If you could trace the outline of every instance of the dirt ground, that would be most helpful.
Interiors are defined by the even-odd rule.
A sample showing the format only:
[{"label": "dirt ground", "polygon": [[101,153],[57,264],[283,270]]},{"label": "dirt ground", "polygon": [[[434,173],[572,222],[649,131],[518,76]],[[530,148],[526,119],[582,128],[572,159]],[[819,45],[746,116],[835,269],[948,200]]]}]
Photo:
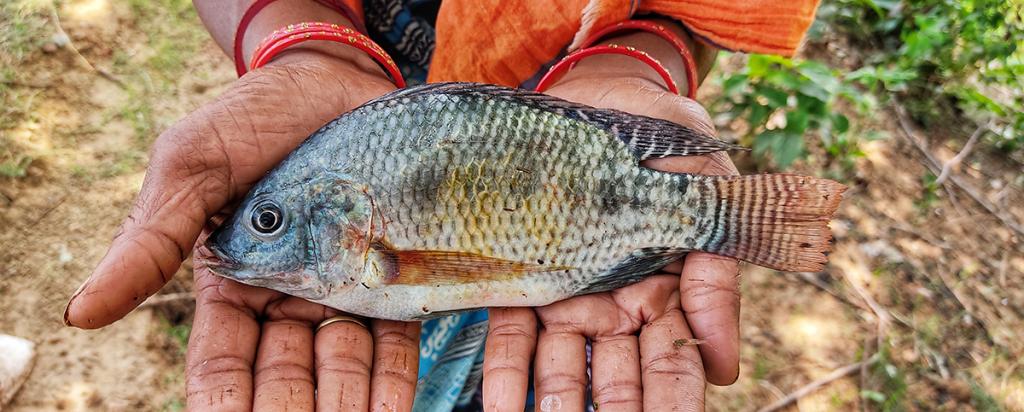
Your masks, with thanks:
[{"label": "dirt ground", "polygon": [[[68,297],[98,262],[142,181],[149,146],[160,131],[225,88],[234,78],[229,61],[206,37],[187,0],[68,0],[55,7],[45,0],[21,0],[0,4],[0,332],[29,338],[38,344],[38,360],[30,379],[9,407],[13,411],[60,410],[181,410],[184,404],[183,368],[192,304],[187,297],[139,309],[119,323],[96,332],[65,328],[60,319]],[[1024,241],[961,192],[940,190],[934,200],[924,199],[922,156],[903,137],[892,112],[884,111],[861,121],[861,128],[886,131],[890,138],[869,143],[852,176],[844,178],[851,186],[833,227],[837,239],[830,266],[821,274],[782,274],[750,266],[744,271],[741,331],[743,339],[741,375],[736,385],[708,389],[709,410],[755,410],[847,365],[869,358],[872,362],[800,399],[792,410],[1024,410],[1024,278]],[[989,200],[1024,222],[1024,167],[1018,162],[979,150],[956,173],[978,188]],[[968,134],[958,128],[934,126],[926,132],[931,151],[944,160],[954,156]],[[191,290],[191,271],[185,266],[161,294],[180,297]],[[795,171],[816,174],[828,166],[817,160],[799,164]]]}]

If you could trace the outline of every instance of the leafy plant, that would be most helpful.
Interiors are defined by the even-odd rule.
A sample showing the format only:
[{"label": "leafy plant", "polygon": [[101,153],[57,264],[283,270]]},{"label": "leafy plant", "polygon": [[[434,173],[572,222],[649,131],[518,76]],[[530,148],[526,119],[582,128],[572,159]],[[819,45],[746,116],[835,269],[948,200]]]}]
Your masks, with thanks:
[{"label": "leafy plant", "polygon": [[851,133],[851,123],[849,118],[834,109],[842,100],[864,112],[873,106],[873,100],[861,94],[837,71],[819,62],[808,60],[792,60],[781,56],[749,55],[746,68],[722,80],[723,93],[717,104],[718,111],[727,113],[732,118],[743,118],[746,123],[745,143],[751,144],[755,156],[771,159],[775,166],[783,170],[807,154],[805,135],[812,132],[818,135],[830,157],[846,161],[864,155],[858,148],[856,136]]},{"label": "leafy plant", "polygon": [[822,6],[817,26],[832,25],[847,33],[865,53],[862,67],[848,76],[873,90],[904,94],[907,99],[907,106],[918,119],[926,123],[952,114],[969,121],[958,123],[995,124],[987,139],[996,147],[1008,151],[1024,150],[1024,22],[1024,0],[924,0],[908,1],[878,0],[839,0]]}]

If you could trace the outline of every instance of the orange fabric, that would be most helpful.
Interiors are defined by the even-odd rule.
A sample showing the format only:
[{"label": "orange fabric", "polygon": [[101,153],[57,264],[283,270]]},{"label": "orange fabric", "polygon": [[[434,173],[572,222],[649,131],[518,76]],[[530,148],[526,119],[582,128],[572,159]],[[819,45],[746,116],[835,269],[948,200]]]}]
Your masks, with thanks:
[{"label": "orange fabric", "polygon": [[681,21],[693,32],[719,46],[736,51],[791,56],[799,46],[805,33],[813,22],[819,0],[688,0],[684,2],[667,0],[652,0],[640,2],[640,12],[651,12],[675,18]]},{"label": "orange fabric", "polygon": [[356,26],[357,29],[362,28],[365,24],[365,17],[362,0],[340,0],[340,3],[346,6],[353,15],[353,17],[359,20],[359,22],[353,22]]},{"label": "orange fabric", "polygon": [[792,55],[812,22],[819,0],[570,0],[548,1],[524,0],[443,0],[436,23],[436,45],[427,81],[474,81],[516,86],[537,74],[540,69],[566,49],[570,50],[590,33],[607,25],[630,18],[634,13],[656,13],[679,20],[699,37],[717,46],[736,51]]}]

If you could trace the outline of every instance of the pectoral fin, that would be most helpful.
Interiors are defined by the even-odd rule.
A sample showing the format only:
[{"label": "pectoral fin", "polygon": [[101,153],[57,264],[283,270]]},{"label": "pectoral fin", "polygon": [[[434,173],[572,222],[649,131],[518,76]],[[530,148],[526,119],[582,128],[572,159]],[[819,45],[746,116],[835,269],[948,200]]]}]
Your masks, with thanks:
[{"label": "pectoral fin", "polygon": [[396,285],[447,285],[473,282],[510,280],[527,275],[568,270],[574,268],[560,265],[518,262],[467,252],[427,250],[392,250],[384,248],[374,248],[374,259],[379,266],[379,280],[381,284]]}]

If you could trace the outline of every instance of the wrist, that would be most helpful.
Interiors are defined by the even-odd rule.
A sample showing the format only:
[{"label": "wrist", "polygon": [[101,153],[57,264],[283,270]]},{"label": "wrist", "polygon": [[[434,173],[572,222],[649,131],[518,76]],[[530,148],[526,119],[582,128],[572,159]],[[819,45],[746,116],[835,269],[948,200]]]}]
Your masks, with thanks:
[{"label": "wrist", "polygon": [[395,85],[372,60],[362,63],[358,63],[309,49],[296,49],[280,55],[258,70],[239,79],[242,82],[295,84],[292,93],[317,94],[305,88],[314,88],[318,90],[330,90],[344,100],[342,104],[332,104],[339,113],[348,111],[370,100],[395,90]]},{"label": "wrist", "polygon": [[[321,5],[319,1],[301,0],[276,0],[266,6],[256,14],[245,29],[241,42],[242,62],[246,67],[251,61],[253,53],[261,41],[276,30],[297,23],[316,21],[354,28],[354,24],[341,11]],[[341,63],[354,68],[359,72],[371,74],[382,79],[387,79],[385,72],[368,56],[360,50],[346,45],[328,41],[307,41],[291,46],[280,54],[266,66],[280,65],[282,61],[290,63],[302,61],[319,64]],[[248,8],[253,4],[252,0],[225,1],[221,0],[194,0],[195,7],[201,19],[218,45],[230,56],[234,55],[235,32]]]},{"label": "wrist", "polygon": [[[635,87],[639,85],[664,90],[666,86],[665,81],[652,67],[634,57],[610,54],[588,56],[581,60],[550,89],[556,89],[574,83],[587,84],[589,88],[598,83],[606,88],[628,85]],[[611,44],[634,48],[645,53],[659,62],[671,75],[679,90],[687,90],[688,86],[687,66],[676,47],[669,41],[649,32],[639,31],[603,38],[593,45],[606,45]],[[696,41],[676,22],[665,19],[647,19],[661,26],[684,43],[695,59],[698,85],[710,69],[717,54],[717,49]]]}]

